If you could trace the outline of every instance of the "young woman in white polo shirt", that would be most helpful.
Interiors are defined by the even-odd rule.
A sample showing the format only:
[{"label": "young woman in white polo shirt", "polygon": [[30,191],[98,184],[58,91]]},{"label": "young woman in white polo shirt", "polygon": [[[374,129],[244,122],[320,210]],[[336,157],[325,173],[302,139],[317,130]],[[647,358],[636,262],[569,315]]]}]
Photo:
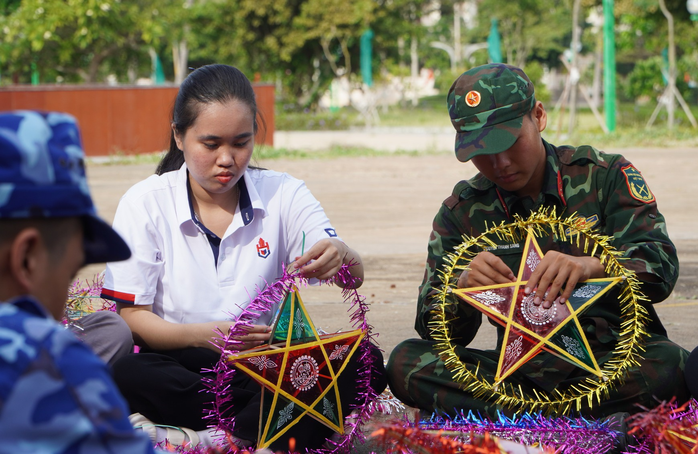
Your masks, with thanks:
[{"label": "young woman in white polo shirt", "polygon": [[[364,279],[360,256],[339,239],[323,210],[303,182],[282,173],[249,167],[257,126],[257,107],[250,82],[238,69],[224,65],[207,65],[196,70],[182,83],[174,105],[170,149],[158,167],[156,174],[132,187],[120,200],[113,227],[124,237],[134,254],[126,262],[108,263],[102,295],[116,302],[119,312],[129,326],[142,352],[125,356],[113,364],[115,379],[131,408],[157,424],[186,427],[202,432],[210,422],[202,418],[211,398],[203,389],[201,369],[213,367],[220,353],[210,342],[216,339],[215,328],[225,331],[234,323],[229,317],[239,315],[256,291],[281,276],[283,265],[293,264],[307,278],[327,279],[335,275],[343,264],[355,263],[349,270],[357,279]],[[255,441],[259,418],[259,386],[243,374],[235,374],[232,412],[236,415],[236,435],[240,440]],[[292,433],[299,447],[317,447],[332,432],[307,417],[307,422]],[[269,340],[271,313],[264,313],[244,339],[244,348],[250,348]],[[385,388],[385,377],[380,372],[371,385],[379,393]],[[344,392],[351,396],[354,379],[348,373]],[[382,372],[382,358],[375,348],[375,363]],[[287,436],[276,445],[282,449],[287,447]]]}]

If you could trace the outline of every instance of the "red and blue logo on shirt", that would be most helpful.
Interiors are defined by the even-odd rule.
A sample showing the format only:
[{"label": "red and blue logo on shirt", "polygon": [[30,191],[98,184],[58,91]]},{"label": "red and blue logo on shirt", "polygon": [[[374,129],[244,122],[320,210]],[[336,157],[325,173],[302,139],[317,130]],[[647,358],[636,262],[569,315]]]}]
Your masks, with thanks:
[{"label": "red and blue logo on shirt", "polygon": [[258,254],[259,257],[263,258],[267,258],[270,254],[270,248],[268,242],[264,241],[260,236],[260,240],[256,246]]}]

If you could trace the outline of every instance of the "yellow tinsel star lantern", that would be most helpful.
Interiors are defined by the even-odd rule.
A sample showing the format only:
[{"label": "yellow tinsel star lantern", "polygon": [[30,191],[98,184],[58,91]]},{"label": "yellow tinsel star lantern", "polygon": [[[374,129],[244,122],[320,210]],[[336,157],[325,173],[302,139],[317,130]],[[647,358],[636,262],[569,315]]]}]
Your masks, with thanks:
[{"label": "yellow tinsel star lantern", "polygon": [[293,287],[282,303],[272,330],[272,335],[269,344],[229,356],[229,361],[239,370],[245,373],[263,386],[258,448],[267,447],[291,428],[303,417],[312,417],[340,434],[344,434],[344,421],[337,381],[365,335],[361,329],[335,334],[319,335],[304,306],[297,288]]},{"label": "yellow tinsel star lantern", "polygon": [[570,299],[563,304],[553,303],[550,308],[534,304],[534,294],[526,295],[524,289],[532,273],[543,258],[543,254],[530,227],[529,227],[526,240],[517,280],[513,283],[452,290],[455,294],[501,325],[505,327],[504,346],[501,352],[494,384],[497,386],[517,369],[541,351],[545,350],[603,379],[606,379],[597,363],[578,319],[578,315],[616,284],[621,281],[622,277],[586,280],[577,285]]},{"label": "yellow tinsel star lantern", "polygon": [[[639,361],[647,313],[639,301],[648,301],[639,291],[640,283],[632,272],[623,266],[620,260],[622,253],[611,246],[612,238],[594,232],[584,218],[575,215],[562,219],[556,216],[554,211],[542,210],[524,219],[516,215],[514,222],[491,226],[478,237],[468,237],[448,255],[440,277],[442,284],[435,296],[437,304],[430,323],[433,338],[438,342],[436,347],[453,373],[454,379],[475,396],[508,408],[532,411],[542,411],[547,414],[567,414],[573,409],[580,410],[584,404],[589,407],[607,397],[609,388],[620,384],[627,370]],[[549,237],[572,244],[588,255],[598,257],[604,267],[607,278],[589,280],[578,284],[569,300],[562,304],[554,303],[549,309],[533,304],[532,298],[524,293],[525,283],[543,256],[536,238]],[[477,368],[460,360],[451,336],[451,314],[455,313],[460,300],[466,301],[505,328],[504,340],[495,377],[490,381],[477,373]],[[506,378],[541,351],[546,351],[587,371],[588,377],[566,389],[557,388],[550,394],[538,390],[531,396],[520,388],[507,384]],[[524,240],[525,244],[517,279],[514,283],[464,289],[457,289],[457,280],[478,251],[487,250],[500,244],[519,244]],[[619,302],[622,321],[619,339],[610,359],[599,366],[591,350],[578,319],[585,310],[614,286],[619,287]]]}]

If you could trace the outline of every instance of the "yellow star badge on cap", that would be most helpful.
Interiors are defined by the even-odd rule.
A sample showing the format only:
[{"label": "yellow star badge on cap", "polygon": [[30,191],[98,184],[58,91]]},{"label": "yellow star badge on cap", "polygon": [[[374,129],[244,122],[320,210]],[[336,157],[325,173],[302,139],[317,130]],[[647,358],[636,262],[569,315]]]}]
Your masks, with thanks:
[{"label": "yellow star badge on cap", "polygon": [[465,99],[466,104],[470,107],[475,107],[479,105],[481,101],[481,96],[479,92],[474,90],[471,90],[466,94]]}]

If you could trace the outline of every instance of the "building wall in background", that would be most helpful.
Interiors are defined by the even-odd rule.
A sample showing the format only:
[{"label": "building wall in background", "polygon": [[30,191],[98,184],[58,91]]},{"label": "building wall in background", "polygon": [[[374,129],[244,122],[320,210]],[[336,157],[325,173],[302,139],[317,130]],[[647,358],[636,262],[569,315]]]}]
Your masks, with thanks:
[{"label": "building wall in background", "polygon": [[[87,156],[104,156],[117,153],[134,154],[159,152],[169,147],[169,126],[172,107],[179,87],[160,87],[122,86],[116,87],[47,85],[43,86],[13,86],[0,89],[0,111],[25,109],[67,112],[76,117],[82,131],[83,145]],[[274,86],[270,84],[253,84],[260,114],[264,117],[255,141],[273,147],[274,121]]]}]

